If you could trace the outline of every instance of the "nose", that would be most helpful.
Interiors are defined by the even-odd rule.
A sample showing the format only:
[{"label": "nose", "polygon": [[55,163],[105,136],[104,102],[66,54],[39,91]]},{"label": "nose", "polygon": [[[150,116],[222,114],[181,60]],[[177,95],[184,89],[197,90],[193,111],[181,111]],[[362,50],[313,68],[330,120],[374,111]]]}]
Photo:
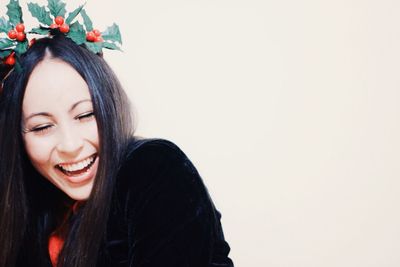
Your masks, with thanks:
[{"label": "nose", "polygon": [[68,155],[68,157],[74,157],[78,155],[81,151],[84,143],[79,131],[77,129],[73,129],[73,127],[60,127],[59,132],[59,136],[58,143],[56,147],[59,153],[64,155]]}]

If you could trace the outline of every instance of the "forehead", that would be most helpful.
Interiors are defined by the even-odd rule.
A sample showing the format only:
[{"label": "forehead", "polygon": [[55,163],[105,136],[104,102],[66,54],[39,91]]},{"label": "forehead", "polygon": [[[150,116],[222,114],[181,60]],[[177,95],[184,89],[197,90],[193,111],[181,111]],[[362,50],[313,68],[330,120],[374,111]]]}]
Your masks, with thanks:
[{"label": "forehead", "polygon": [[85,81],[76,70],[67,63],[58,59],[53,59],[45,59],[36,66],[32,72],[28,81],[23,100],[23,111],[25,115],[28,112],[50,112],[54,109],[60,110],[63,109],[69,109],[71,105],[83,99],[91,99],[88,87]]}]

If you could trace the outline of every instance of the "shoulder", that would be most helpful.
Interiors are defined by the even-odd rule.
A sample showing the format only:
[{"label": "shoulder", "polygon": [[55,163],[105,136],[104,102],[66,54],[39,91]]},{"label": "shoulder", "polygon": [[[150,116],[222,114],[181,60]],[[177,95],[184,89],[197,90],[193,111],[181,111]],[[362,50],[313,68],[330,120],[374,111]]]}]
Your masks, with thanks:
[{"label": "shoulder", "polygon": [[[177,145],[170,141],[163,139],[142,139],[138,140],[135,140],[130,143],[128,147],[124,163],[121,170],[124,171],[139,171],[139,167],[141,171],[145,171],[148,176],[156,170],[155,168],[172,168],[178,168],[198,174],[192,163],[186,155]],[[135,169],[131,168],[135,167]]]},{"label": "shoulder", "polygon": [[210,201],[208,193],[203,181],[195,167],[183,151],[177,145],[170,141],[163,139],[142,139],[133,141],[129,146],[125,161],[118,174],[117,183],[119,188],[129,194],[135,199],[139,200],[144,194],[148,197],[154,194],[174,196],[174,199],[187,200],[191,202],[197,202]]},{"label": "shoulder", "polygon": [[186,156],[182,150],[178,146],[172,142],[168,140],[162,139],[135,139],[128,145],[126,158],[125,165],[134,162],[132,161],[143,160],[141,161],[148,160],[152,161],[157,160],[184,160],[184,159],[188,160]]}]

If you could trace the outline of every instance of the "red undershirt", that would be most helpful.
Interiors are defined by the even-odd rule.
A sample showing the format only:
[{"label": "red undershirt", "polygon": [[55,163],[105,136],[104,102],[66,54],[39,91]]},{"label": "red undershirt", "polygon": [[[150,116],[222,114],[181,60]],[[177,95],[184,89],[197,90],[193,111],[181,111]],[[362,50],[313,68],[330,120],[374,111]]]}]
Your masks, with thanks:
[{"label": "red undershirt", "polygon": [[51,234],[49,238],[48,244],[48,248],[51,261],[53,267],[57,267],[58,257],[63,247],[65,239],[64,240],[65,233],[67,229],[67,224],[66,222],[70,215],[72,210],[72,213],[76,213],[77,210],[82,202],[78,201],[77,201],[71,206],[71,210],[68,210],[65,217],[66,217],[60,227],[59,227],[53,232]]},{"label": "red undershirt", "polygon": [[54,232],[50,235],[49,240],[49,245],[48,250],[49,248],[49,253],[52,265],[55,267],[57,266],[58,258],[59,255],[63,247],[64,241],[65,240],[61,237],[54,234]]}]

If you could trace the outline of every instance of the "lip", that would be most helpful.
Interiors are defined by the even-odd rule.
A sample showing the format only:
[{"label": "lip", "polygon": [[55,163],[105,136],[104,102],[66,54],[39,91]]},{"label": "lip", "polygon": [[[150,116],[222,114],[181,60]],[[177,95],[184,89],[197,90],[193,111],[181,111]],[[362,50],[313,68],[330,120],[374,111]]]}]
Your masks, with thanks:
[{"label": "lip", "polygon": [[[96,155],[95,161],[89,169],[89,170],[84,173],[80,175],[72,176],[70,176],[66,174],[56,167],[55,168],[58,175],[60,176],[70,184],[78,186],[82,184],[84,184],[92,180],[95,176],[97,171],[99,158],[98,155],[94,154],[89,157],[85,159],[92,157],[94,155]],[[82,161],[81,159],[80,161],[76,161],[75,163]],[[67,163],[63,163],[63,164],[67,164]],[[70,163],[68,163],[68,164],[72,164]]]},{"label": "lip", "polygon": [[74,161],[75,162],[62,162],[57,164],[56,166],[59,165],[70,165],[74,164],[79,163],[94,156],[97,156],[97,153],[95,153],[91,155],[82,159]]}]

